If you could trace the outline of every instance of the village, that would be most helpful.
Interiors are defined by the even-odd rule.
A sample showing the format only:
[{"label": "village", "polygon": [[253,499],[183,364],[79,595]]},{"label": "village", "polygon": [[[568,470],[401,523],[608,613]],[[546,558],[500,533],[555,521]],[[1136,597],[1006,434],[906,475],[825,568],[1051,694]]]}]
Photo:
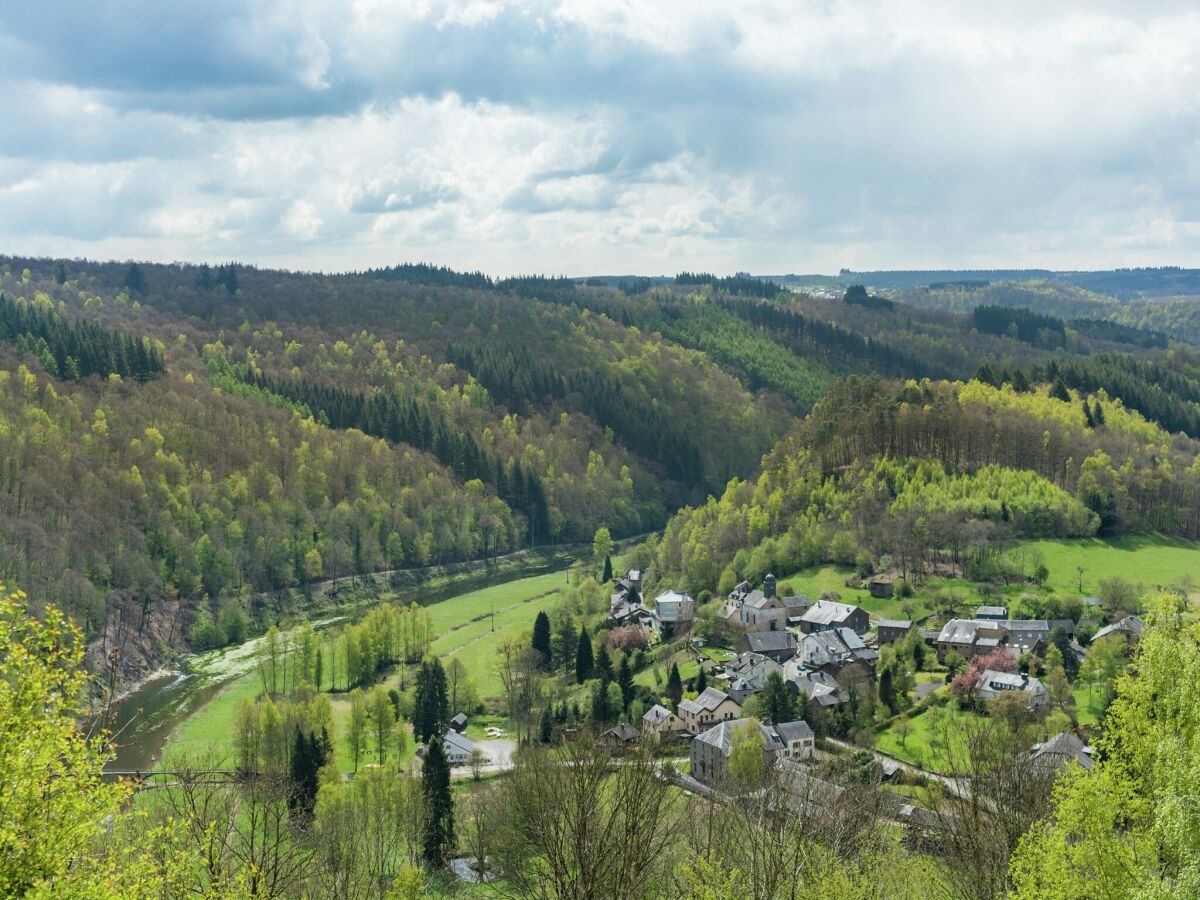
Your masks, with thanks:
[{"label": "village", "polygon": [[[633,568],[612,583],[608,626],[642,629],[664,658],[695,662],[696,675],[673,697],[671,674],[665,694],[634,721],[622,721],[599,736],[616,753],[649,746],[664,760],[663,771],[685,790],[714,797],[739,795],[769,783],[792,795],[794,808],[811,810],[816,796],[830,802],[865,781],[882,790],[889,818],[930,832],[940,817],[921,803],[937,807],[937,794],[966,795],[978,761],[970,759],[971,727],[1003,722],[1022,768],[1048,786],[1069,762],[1091,769],[1094,713],[1076,707],[1077,697],[1104,691],[1120,671],[1142,632],[1141,619],[1095,596],[1079,599],[1080,618],[1040,619],[1012,618],[1004,605],[979,605],[970,617],[954,617],[932,627],[871,613],[828,590],[816,599],[794,594],[769,573],[758,586],[740,582],[726,597],[710,602],[706,626],[700,629],[699,602],[681,590],[664,590],[649,604],[642,599],[643,572]],[[895,585],[890,578],[871,578],[863,583],[872,598],[891,599]],[[843,777],[853,765],[860,769],[856,779]]]}]

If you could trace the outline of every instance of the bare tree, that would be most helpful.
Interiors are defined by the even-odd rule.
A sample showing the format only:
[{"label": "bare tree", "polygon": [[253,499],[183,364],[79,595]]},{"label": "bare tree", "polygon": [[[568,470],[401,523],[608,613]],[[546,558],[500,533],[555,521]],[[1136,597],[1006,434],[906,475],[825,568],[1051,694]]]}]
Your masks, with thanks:
[{"label": "bare tree", "polygon": [[521,752],[513,769],[488,797],[490,852],[484,851],[503,875],[495,887],[504,895],[525,898],[659,897],[665,892],[674,859],[673,847],[681,826],[677,793],[660,778],[656,762],[643,750],[632,751],[617,761],[601,743],[590,736],[568,742],[558,754],[534,746]]}]

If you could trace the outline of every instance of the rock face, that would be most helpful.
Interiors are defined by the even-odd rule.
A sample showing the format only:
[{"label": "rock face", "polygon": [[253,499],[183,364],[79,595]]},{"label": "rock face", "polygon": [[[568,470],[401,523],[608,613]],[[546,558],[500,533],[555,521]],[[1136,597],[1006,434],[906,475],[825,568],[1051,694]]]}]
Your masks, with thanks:
[{"label": "rock face", "polygon": [[181,601],[158,598],[144,604],[125,592],[115,592],[110,598],[105,626],[89,643],[86,656],[86,667],[112,686],[118,694],[123,694],[160,668],[165,660],[187,650],[183,634],[185,610]]}]

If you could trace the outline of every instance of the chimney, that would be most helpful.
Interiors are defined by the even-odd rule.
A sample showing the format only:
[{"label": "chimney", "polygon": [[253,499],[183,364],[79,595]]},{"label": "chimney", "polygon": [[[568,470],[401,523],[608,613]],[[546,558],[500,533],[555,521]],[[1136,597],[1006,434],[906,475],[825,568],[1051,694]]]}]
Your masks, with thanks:
[{"label": "chimney", "polygon": [[764,595],[768,598],[773,598],[776,594],[776,582],[774,574],[766,574],[764,581]]}]

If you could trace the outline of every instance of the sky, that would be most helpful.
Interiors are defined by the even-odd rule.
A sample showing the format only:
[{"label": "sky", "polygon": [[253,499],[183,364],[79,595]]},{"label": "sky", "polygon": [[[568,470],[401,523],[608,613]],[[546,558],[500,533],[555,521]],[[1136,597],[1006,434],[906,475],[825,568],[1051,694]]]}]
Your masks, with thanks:
[{"label": "sky", "polygon": [[1194,3],[1111,0],[988,3],[933,0],[778,2],[587,0],[507,3],[357,0],[105,0],[0,1],[0,253],[168,261],[223,261],[326,271],[423,261],[496,274],[672,274],[683,269],[766,274],[893,268],[1200,266],[1200,9]]}]

